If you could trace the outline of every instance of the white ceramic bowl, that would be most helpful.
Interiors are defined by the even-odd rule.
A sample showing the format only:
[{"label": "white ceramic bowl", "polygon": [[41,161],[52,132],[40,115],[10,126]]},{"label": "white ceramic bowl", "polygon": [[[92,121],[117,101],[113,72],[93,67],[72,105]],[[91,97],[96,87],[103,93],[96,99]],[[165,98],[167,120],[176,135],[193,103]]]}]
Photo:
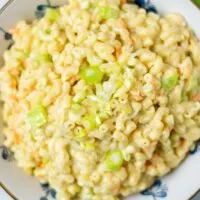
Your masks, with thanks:
[{"label": "white ceramic bowl", "polygon": [[[198,173],[200,166],[200,146],[197,145],[195,150],[187,158],[179,168],[161,180],[157,180],[151,188],[138,195],[132,196],[127,199],[131,200],[185,200],[190,199],[198,190],[200,187],[200,173]],[[40,185],[36,179],[30,177],[15,166],[12,153],[7,150],[3,145],[2,125],[0,123],[0,186],[8,193],[7,197],[0,197],[1,200],[8,200],[9,196],[15,199],[22,200],[54,200],[57,193],[47,185]],[[12,37],[6,31],[16,24],[20,20],[24,19],[27,20],[31,20],[37,16],[38,17],[43,15],[47,6],[58,6],[67,3],[67,0],[10,0],[0,11],[0,54],[12,44]],[[189,0],[170,0],[166,1],[162,0],[135,0],[140,4],[149,10],[154,10],[153,4],[161,15],[167,12],[179,12],[183,15],[199,37],[200,39],[200,28],[199,24],[200,14],[200,10]]]}]

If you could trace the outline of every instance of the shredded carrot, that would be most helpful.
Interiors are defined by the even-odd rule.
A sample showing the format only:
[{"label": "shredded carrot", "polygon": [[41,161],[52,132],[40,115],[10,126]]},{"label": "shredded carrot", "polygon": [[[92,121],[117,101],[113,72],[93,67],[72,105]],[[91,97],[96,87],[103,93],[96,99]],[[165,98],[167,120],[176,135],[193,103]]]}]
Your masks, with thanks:
[{"label": "shredded carrot", "polygon": [[158,96],[160,93],[160,85],[158,80],[154,78],[152,79],[152,83],[154,87],[157,94]]},{"label": "shredded carrot", "polygon": [[43,166],[43,162],[42,161],[38,161],[36,164],[37,169],[38,168],[42,168]]},{"label": "shredded carrot", "polygon": [[13,132],[14,140],[15,144],[20,144],[21,142],[21,138],[19,134],[15,132]]},{"label": "shredded carrot", "polygon": [[9,33],[13,34],[18,35],[20,34],[20,30],[19,27],[15,27],[17,28],[10,29],[9,32]]},{"label": "shredded carrot", "polygon": [[19,102],[19,100],[17,96],[13,94],[14,95],[10,95],[10,97],[13,101],[18,102]]},{"label": "shredded carrot", "polygon": [[148,169],[149,166],[151,166],[151,162],[150,161],[146,161],[145,165]]},{"label": "shredded carrot", "polygon": [[21,113],[22,109],[21,110],[21,106],[17,105],[14,109],[14,111],[13,109],[14,114],[18,114]]},{"label": "shredded carrot", "polygon": [[119,189],[120,191],[121,185],[120,183],[116,183],[112,188],[111,190],[113,194],[114,194],[118,193]]},{"label": "shredded carrot", "polygon": [[143,97],[139,91],[133,89],[131,92],[130,92],[134,100],[138,101],[142,101],[143,99]]},{"label": "shredded carrot", "polygon": [[35,175],[40,181],[44,181],[45,177],[46,176],[40,175]]},{"label": "shredded carrot", "polygon": [[190,97],[192,98],[189,98],[193,101],[200,101],[200,93],[196,94]]},{"label": "shredded carrot", "polygon": [[120,56],[122,52],[121,48],[116,48],[115,51],[115,57],[118,59]]},{"label": "shredded carrot", "polygon": [[185,144],[185,139],[184,138],[180,138],[180,146],[183,148]]},{"label": "shredded carrot", "polygon": [[23,91],[28,93],[32,92],[35,88],[35,84],[31,84],[29,88],[24,88]]},{"label": "shredded carrot", "polygon": [[78,76],[74,76],[70,78],[69,81],[69,82],[71,86],[75,84],[78,79]]},{"label": "shredded carrot", "polygon": [[121,0],[121,5],[127,3],[127,0]]},{"label": "shredded carrot", "polygon": [[8,69],[8,71],[11,75],[15,76],[19,76],[20,72],[18,68],[12,68]]}]

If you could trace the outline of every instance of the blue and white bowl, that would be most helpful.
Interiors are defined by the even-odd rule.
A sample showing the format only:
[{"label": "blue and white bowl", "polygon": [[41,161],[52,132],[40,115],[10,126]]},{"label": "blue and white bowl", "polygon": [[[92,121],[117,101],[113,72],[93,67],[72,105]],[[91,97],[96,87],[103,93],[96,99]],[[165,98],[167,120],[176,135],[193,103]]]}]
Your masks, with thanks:
[{"label": "blue and white bowl", "polygon": [[[197,145],[180,167],[170,174],[161,180],[157,180],[152,187],[144,191],[140,194],[128,197],[128,200],[189,200],[200,188],[200,175],[199,171],[200,167],[200,143],[197,143]],[[0,184],[1,188],[0,193],[0,199],[3,200],[13,199],[22,200],[54,200],[56,197],[56,191],[47,184],[41,184],[35,179],[27,175],[22,171],[16,167],[13,154],[3,145],[2,123],[0,119]],[[67,0],[8,0],[8,2],[0,11],[0,56],[5,49],[10,48],[13,42],[12,39],[12,35],[7,32],[7,30],[14,26],[19,20],[31,20],[36,17],[39,18],[44,15],[46,8],[58,6],[67,3]],[[166,1],[162,0],[135,0],[137,4],[145,9],[149,12],[157,12],[162,15],[167,12],[178,12],[185,16],[186,19],[196,33],[200,38],[200,28],[199,24],[200,14],[200,10],[189,0],[170,0]],[[7,193],[7,197],[1,197],[1,192],[2,190]],[[134,0],[129,0],[132,4]]]}]

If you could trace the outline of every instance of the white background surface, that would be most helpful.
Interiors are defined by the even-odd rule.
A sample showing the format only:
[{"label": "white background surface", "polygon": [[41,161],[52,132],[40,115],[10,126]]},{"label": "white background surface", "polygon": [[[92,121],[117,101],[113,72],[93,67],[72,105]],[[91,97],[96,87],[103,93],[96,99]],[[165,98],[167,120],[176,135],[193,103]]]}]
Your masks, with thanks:
[{"label": "white background surface", "polygon": [[[11,199],[5,192],[1,187],[0,189],[0,200],[11,200]],[[8,1],[6,0],[0,0],[0,8],[1,8],[4,6],[2,5],[6,5],[4,4]]]},{"label": "white background surface", "polygon": [[[11,200],[11,199],[5,192],[1,187],[0,190],[0,199],[3,200]],[[0,1],[1,1],[2,0],[0,0]]]},{"label": "white background surface", "polygon": [[5,3],[9,0],[0,0],[0,9]]}]

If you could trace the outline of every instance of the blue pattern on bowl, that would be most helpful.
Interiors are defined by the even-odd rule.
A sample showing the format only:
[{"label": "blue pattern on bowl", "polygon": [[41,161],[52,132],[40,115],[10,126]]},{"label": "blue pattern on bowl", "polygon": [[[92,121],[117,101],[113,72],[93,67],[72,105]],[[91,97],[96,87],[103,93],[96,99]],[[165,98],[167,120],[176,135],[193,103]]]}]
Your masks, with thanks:
[{"label": "blue pattern on bowl", "polygon": [[14,153],[10,151],[7,147],[3,146],[0,146],[1,154],[1,155],[3,159],[12,162],[10,161],[14,161]]},{"label": "blue pattern on bowl", "polygon": [[150,0],[135,0],[135,3],[139,6],[143,8],[148,12],[152,12],[157,13],[157,11],[156,7],[152,4]]},{"label": "blue pattern on bowl", "polygon": [[147,196],[152,196],[154,200],[157,200],[159,198],[163,198],[167,197],[167,193],[168,189],[166,185],[161,182],[161,180],[156,180],[154,184],[150,188],[145,190],[142,192],[141,193],[142,195]]},{"label": "blue pattern on bowl", "polygon": [[46,200],[55,199],[56,197],[56,191],[48,186],[50,185],[48,184],[44,183],[46,184],[41,184],[41,186],[43,190],[45,193],[46,194],[39,199],[41,200]]},{"label": "blue pattern on bowl", "polygon": [[9,41],[9,45],[8,45],[7,49],[10,49],[12,46],[14,42],[11,34],[6,31],[1,27],[0,28],[0,32],[3,33],[4,39],[7,41]]},{"label": "blue pattern on bowl", "polygon": [[192,156],[193,155],[198,152],[200,152],[200,141],[198,141],[195,145],[194,149],[193,149],[189,152]]},{"label": "blue pattern on bowl", "polygon": [[41,4],[37,6],[35,13],[37,19],[38,19],[42,18],[45,14],[47,8],[56,8],[59,6],[52,6],[51,2],[48,0],[46,0],[46,4]]}]

